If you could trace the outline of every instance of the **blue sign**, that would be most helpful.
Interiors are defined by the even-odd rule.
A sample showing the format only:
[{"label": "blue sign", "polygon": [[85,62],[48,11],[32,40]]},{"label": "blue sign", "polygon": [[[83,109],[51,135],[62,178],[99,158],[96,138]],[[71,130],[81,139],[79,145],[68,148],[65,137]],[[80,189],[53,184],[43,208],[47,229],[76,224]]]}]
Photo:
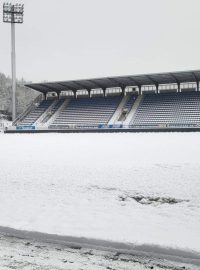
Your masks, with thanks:
[{"label": "blue sign", "polygon": [[35,126],[27,125],[23,125],[25,126],[17,126],[16,129],[19,130],[35,130]]}]

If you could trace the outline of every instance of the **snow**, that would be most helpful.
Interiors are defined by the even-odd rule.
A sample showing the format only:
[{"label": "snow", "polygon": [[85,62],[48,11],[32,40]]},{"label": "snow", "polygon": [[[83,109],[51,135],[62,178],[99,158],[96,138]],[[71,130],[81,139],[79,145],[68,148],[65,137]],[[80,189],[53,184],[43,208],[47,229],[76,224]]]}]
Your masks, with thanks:
[{"label": "snow", "polygon": [[194,265],[161,259],[154,259],[146,257],[136,256],[125,254],[120,254],[117,252],[107,252],[100,250],[81,248],[73,248],[57,244],[34,241],[28,241],[24,239],[12,237],[6,237],[0,234],[0,270],[6,270],[10,269],[27,270],[39,269],[46,270],[52,269],[55,270],[64,270],[68,269],[73,270],[106,270],[108,269],[112,270],[116,269],[119,270],[143,270],[148,269],[161,270],[165,269],[178,270],[199,270],[199,267]]},{"label": "snow", "polygon": [[[5,119],[4,118],[0,118],[0,132],[3,132],[4,128],[8,127],[12,125],[12,122]],[[1,117],[1,114],[0,116]]]},{"label": "snow", "polygon": [[5,226],[23,230],[36,231],[55,234],[100,239],[130,243],[136,245],[154,245],[200,252],[200,183],[199,179],[200,171],[199,152],[200,154],[199,133],[131,133],[121,134],[114,134],[0,134],[0,147],[1,151],[0,160],[0,226]]}]

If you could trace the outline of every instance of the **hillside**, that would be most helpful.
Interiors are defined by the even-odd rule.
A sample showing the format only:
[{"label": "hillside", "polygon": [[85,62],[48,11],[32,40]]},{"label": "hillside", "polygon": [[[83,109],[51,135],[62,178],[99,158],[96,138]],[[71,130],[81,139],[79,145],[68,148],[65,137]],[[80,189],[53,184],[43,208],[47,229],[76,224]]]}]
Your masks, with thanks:
[{"label": "hillside", "polygon": [[[10,115],[11,111],[11,107],[12,87],[12,82],[11,78],[2,73],[0,73],[0,111],[4,111],[6,114]],[[17,99],[17,114],[21,113],[30,103],[38,94],[36,91],[28,89],[29,88],[24,87],[24,84],[29,83],[22,79],[21,80],[17,80],[17,95],[16,93]]]}]

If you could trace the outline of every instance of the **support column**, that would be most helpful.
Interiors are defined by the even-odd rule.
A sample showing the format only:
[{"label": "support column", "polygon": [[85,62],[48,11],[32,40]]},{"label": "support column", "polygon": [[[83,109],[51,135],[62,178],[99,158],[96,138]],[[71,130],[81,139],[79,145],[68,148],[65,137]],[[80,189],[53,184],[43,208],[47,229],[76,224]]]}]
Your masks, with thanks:
[{"label": "support column", "polygon": [[200,87],[199,86],[199,81],[197,81],[197,90],[199,93],[200,88],[199,90]]},{"label": "support column", "polygon": [[58,99],[60,99],[60,94],[61,92],[59,90],[57,93],[56,91]]},{"label": "support column", "polygon": [[141,85],[138,86],[139,90],[139,95],[141,95],[142,94],[141,87],[142,89]]},{"label": "support column", "polygon": [[125,92],[126,88],[127,87],[121,87],[122,91],[122,95],[126,96],[126,90]]},{"label": "support column", "polygon": [[104,97],[106,97],[106,89],[102,89],[104,94]]},{"label": "support column", "polygon": [[44,100],[48,99],[47,98],[47,93],[42,94],[44,95]]},{"label": "support column", "polygon": [[178,87],[178,93],[180,93],[180,83],[177,83]]},{"label": "support column", "polygon": [[[12,121],[14,121],[16,117],[16,64],[15,47],[15,23],[11,23],[11,38],[12,50],[11,55],[12,73]],[[12,16],[14,16],[13,14]]]},{"label": "support column", "polygon": [[159,85],[157,83],[156,88],[156,94],[158,94]]}]

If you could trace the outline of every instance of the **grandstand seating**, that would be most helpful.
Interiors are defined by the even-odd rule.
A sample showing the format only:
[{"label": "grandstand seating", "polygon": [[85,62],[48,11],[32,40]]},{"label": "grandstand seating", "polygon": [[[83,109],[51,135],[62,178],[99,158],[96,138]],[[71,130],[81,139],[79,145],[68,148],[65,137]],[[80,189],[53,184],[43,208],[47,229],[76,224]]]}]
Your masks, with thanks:
[{"label": "grandstand seating", "polygon": [[39,105],[39,106],[34,107],[25,117],[20,123],[19,125],[31,125],[35,123],[39,118],[49,107],[53,102],[53,100],[43,100]]},{"label": "grandstand seating", "polygon": [[131,124],[135,126],[148,126],[171,125],[181,125],[200,124],[200,92],[186,92],[182,93],[174,93],[152,94],[145,94],[143,100],[136,112],[134,116]]},{"label": "grandstand seating", "polygon": [[[90,97],[74,98],[65,98],[57,100],[53,99],[47,100],[43,100],[39,105],[34,107],[17,125],[19,126],[32,125],[35,123],[39,126],[45,126],[51,129],[74,128],[72,127],[80,128],[95,127],[107,125],[121,103],[123,97],[118,95],[119,96],[96,97],[88,98]],[[155,127],[178,126],[200,125],[200,92],[190,91],[191,92],[174,93],[172,92],[156,94],[144,94],[141,102],[131,116],[131,118],[129,113],[134,104],[137,99],[137,95],[130,95],[127,100],[122,109],[121,108],[122,113],[117,123],[124,125],[124,127]],[[53,117],[52,117],[55,113],[57,114]]]},{"label": "grandstand seating", "polygon": [[65,100],[66,99],[60,99],[56,101],[56,102],[52,107],[49,113],[49,114],[46,115],[42,121],[42,123],[46,123],[55,113],[60,107],[63,103]]},{"label": "grandstand seating", "polygon": [[103,98],[105,97],[82,98],[72,99],[67,106],[63,109],[50,126],[50,128],[61,128],[71,126],[73,125],[81,127],[86,126],[91,126],[96,127],[100,124],[107,124],[110,119],[117,108],[122,98],[121,96],[110,96]]}]

